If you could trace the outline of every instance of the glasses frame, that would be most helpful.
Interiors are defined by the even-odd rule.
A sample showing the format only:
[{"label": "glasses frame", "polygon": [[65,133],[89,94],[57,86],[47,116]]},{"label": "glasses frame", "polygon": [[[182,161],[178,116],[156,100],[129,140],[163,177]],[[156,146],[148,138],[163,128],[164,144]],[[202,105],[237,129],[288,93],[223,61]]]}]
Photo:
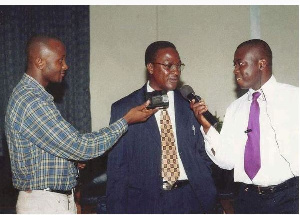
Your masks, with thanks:
[{"label": "glasses frame", "polygon": [[182,63],[175,65],[177,64],[166,64],[154,62],[151,64],[155,64],[162,65],[168,69],[170,71],[175,71],[175,69],[176,69],[181,72],[182,72],[185,66],[185,65],[186,64]]}]

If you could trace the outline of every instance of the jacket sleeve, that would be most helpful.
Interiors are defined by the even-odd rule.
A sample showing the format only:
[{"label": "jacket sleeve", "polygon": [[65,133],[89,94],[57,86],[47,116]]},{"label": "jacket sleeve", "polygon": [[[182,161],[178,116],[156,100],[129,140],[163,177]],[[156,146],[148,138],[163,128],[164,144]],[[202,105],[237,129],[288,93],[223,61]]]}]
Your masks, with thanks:
[{"label": "jacket sleeve", "polygon": [[[126,135],[120,138],[120,139],[108,154],[107,173],[107,189],[106,193],[107,197],[107,213],[126,213],[127,209],[126,204],[127,206],[127,195],[128,167],[126,147],[124,139],[126,138]],[[111,117],[110,124],[117,120],[119,116],[124,110],[119,109],[114,105],[112,105],[111,112]]]},{"label": "jacket sleeve", "polygon": [[198,140],[196,146],[198,151],[200,155],[204,161],[206,165],[206,166],[210,168],[213,163],[212,161],[207,154],[205,149],[205,145],[204,138],[200,130],[200,124],[196,121],[194,121],[194,122],[196,126],[197,131],[198,137],[197,135]]}]

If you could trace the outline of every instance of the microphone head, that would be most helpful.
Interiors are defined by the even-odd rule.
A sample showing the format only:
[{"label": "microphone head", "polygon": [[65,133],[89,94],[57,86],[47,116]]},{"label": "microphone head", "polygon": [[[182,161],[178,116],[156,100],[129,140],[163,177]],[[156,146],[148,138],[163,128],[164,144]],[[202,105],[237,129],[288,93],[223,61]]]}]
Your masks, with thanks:
[{"label": "microphone head", "polygon": [[191,100],[189,99],[190,95],[194,95],[195,93],[191,86],[187,85],[183,85],[180,89],[180,91],[183,97],[188,100]]}]

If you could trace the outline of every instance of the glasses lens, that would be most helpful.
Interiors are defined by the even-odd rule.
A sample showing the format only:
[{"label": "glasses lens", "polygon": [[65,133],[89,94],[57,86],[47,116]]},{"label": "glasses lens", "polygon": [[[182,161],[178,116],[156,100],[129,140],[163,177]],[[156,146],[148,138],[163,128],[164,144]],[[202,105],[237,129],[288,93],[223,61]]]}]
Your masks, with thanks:
[{"label": "glasses lens", "polygon": [[168,66],[168,67],[170,71],[175,71],[176,69],[180,70],[180,69],[177,65],[173,64],[171,65]]},{"label": "glasses lens", "polygon": [[180,71],[183,71],[185,66],[185,64],[181,64],[180,67]]},{"label": "glasses lens", "polygon": [[170,71],[175,71],[175,69],[176,69],[181,72],[182,71],[183,71],[185,65],[183,64],[178,65],[172,64],[174,65],[170,65],[169,68]]}]

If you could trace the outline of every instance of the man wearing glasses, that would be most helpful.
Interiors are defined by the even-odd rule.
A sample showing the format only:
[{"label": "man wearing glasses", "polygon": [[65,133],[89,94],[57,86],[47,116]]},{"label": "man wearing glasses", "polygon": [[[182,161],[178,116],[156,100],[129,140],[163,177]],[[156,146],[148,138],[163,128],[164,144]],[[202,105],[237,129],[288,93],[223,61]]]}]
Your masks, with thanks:
[{"label": "man wearing glasses", "polygon": [[203,137],[200,131],[200,126],[191,109],[188,102],[182,97],[177,87],[184,66],[174,44],[167,41],[158,41],[149,45],[145,54],[145,63],[148,74],[148,81],[142,88],[114,103],[111,110],[111,123],[132,107],[145,101],[145,95],[150,92],[156,92],[167,91],[168,105],[158,111],[155,115],[150,117],[147,122],[131,125],[129,130],[119,141],[109,154],[107,170],[107,213],[163,213],[206,213],[213,212],[216,198],[216,191],[210,169],[211,162],[205,153]]}]

